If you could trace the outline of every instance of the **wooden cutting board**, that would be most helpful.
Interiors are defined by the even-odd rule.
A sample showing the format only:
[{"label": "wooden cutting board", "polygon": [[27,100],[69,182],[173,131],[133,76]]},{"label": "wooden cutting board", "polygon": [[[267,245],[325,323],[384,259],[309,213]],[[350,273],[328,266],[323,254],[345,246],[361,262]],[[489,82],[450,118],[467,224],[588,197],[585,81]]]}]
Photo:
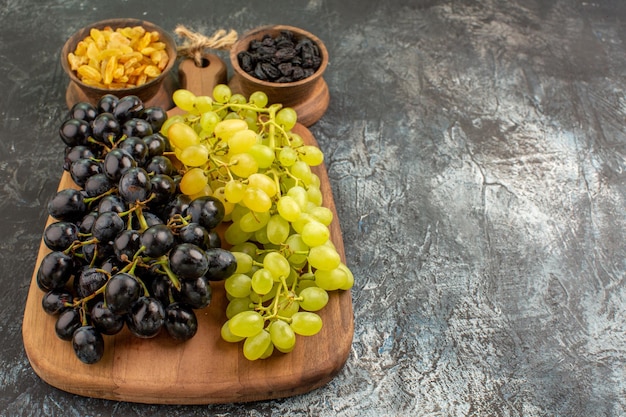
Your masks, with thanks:
[{"label": "wooden cutting board", "polygon": [[[76,358],[70,343],[61,340],[56,336],[54,328],[55,318],[46,314],[40,305],[43,293],[36,284],[36,272],[42,259],[49,251],[42,241],[34,269],[23,317],[23,339],[26,353],[33,369],[47,383],[62,390],[83,396],[141,403],[166,404],[199,404],[245,402],[280,398],[305,393],[325,385],[338,373],[345,363],[350,352],[354,327],[351,291],[331,291],[328,305],[319,312],[324,324],[319,334],[308,337],[298,337],[295,349],[287,354],[276,353],[266,360],[249,361],[243,356],[241,343],[235,344],[224,342],[220,336],[220,329],[226,318],[225,309],[227,302],[222,283],[212,283],[213,293],[211,305],[197,312],[199,328],[195,337],[184,343],[174,341],[164,331],[155,338],[146,340],[134,337],[126,329],[114,336],[105,336],[105,356],[95,365],[85,365]],[[312,169],[320,178],[324,203],[335,215],[331,228],[331,238],[345,263],[344,246],[328,176],[324,165]],[[202,69],[191,69],[184,77],[202,90],[210,88],[211,82],[203,78]],[[308,129],[301,124],[293,128],[308,144],[317,145],[316,140]],[[68,174],[64,172],[58,188],[76,187]],[[55,221],[49,218],[47,224]]]}]

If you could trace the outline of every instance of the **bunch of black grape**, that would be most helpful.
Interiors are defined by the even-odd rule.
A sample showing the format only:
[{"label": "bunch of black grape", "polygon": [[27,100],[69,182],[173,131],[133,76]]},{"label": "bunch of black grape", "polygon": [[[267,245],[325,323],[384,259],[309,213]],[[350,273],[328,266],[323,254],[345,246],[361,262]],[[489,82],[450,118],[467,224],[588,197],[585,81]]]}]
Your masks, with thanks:
[{"label": "bunch of black grape", "polygon": [[104,335],[115,335],[126,326],[133,335],[142,338],[153,338],[164,328],[174,339],[183,341],[195,336],[198,324],[194,310],[206,308],[211,302],[211,281],[224,280],[236,270],[236,261],[231,252],[221,248],[221,240],[215,229],[224,219],[224,207],[222,201],[210,196],[189,197],[179,192],[180,173],[168,157],[169,143],[158,131],[167,118],[166,111],[157,107],[146,107],[137,96],[117,97],[108,93],[95,105],[84,102],[75,104],[60,128],[60,136],[66,146],[63,168],[67,170],[78,187],[59,190],[48,203],[48,213],[54,220],[44,231],[44,242],[50,250],[39,266],[36,278],[39,288],[45,292],[41,303],[47,313],[56,316],[55,331],[61,339],[70,341],[78,358],[87,365],[98,362],[104,354]]}]

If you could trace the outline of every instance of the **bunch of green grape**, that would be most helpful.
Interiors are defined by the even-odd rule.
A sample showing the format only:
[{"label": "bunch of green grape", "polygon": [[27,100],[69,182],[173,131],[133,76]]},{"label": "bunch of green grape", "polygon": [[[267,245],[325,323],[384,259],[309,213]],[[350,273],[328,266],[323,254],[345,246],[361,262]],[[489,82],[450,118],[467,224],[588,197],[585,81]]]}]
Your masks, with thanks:
[{"label": "bunch of green grape", "polygon": [[242,94],[234,94],[226,84],[215,86],[211,97],[197,95],[184,89],[173,92],[173,102],[184,113],[168,118],[160,131],[168,138],[175,156],[182,163],[180,191],[192,198],[204,195],[212,195],[224,203],[227,225],[223,235],[237,261],[237,270],[223,282],[227,296],[226,320],[221,330],[222,339],[229,342],[243,342],[243,354],[250,360],[267,358],[276,350],[286,353],[294,349],[297,335],[310,337],[322,329],[322,318],[316,313],[328,304],[330,291],[350,289],[355,281],[352,273],[342,261],[330,238],[329,226],[333,220],[333,212],[324,206],[319,177],[310,168],[323,163],[324,155],[318,147],[305,143],[302,137],[292,130],[298,121],[294,109],[277,104],[268,105],[268,96],[262,92],[255,92],[246,99]]}]

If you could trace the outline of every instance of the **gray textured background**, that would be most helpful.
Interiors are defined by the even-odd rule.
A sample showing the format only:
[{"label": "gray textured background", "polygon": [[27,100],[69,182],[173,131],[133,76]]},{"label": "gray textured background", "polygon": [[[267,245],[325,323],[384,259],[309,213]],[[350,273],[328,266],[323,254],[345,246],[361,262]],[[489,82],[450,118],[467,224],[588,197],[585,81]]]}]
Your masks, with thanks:
[{"label": "gray textured background", "polygon": [[[0,307],[0,338],[3,347],[0,368],[0,416],[204,416],[626,416],[625,178],[626,160],[626,3],[619,1],[468,0],[222,1],[64,1],[0,1]],[[59,65],[59,51],[68,36],[86,24],[109,17],[138,17],[172,30],[179,22],[208,35],[220,27],[243,31],[266,24],[288,24],[308,29],[324,40],[332,58],[325,77],[331,93],[331,105],[322,119],[311,128],[325,154],[345,241],[347,260],[357,279],[354,289],[355,331],[352,352],[340,374],[325,387],[298,397],[257,403],[204,406],[154,406],[84,398],[65,393],[43,383],[28,364],[21,340],[21,318],[45,219],[45,202],[53,194],[60,176],[61,145],[56,132],[65,110],[66,79]]]}]

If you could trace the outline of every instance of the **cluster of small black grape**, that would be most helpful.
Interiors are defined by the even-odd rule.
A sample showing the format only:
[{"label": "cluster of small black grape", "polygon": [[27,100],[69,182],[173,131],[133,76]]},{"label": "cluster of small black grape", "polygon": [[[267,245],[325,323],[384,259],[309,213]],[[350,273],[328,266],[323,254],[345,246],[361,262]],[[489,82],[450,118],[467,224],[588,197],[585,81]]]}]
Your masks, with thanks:
[{"label": "cluster of small black grape", "polygon": [[63,168],[70,174],[77,187],[59,190],[48,203],[48,213],[55,220],[45,229],[43,239],[50,252],[44,256],[36,274],[37,285],[45,292],[41,303],[46,313],[56,316],[55,332],[61,339],[70,341],[78,358],[87,365],[98,362],[105,353],[104,335],[115,335],[125,327],[134,335],[141,338],[152,338],[164,329],[176,340],[186,341],[195,335],[198,324],[195,310],[207,307],[211,300],[211,282],[225,279],[236,270],[236,259],[230,251],[221,248],[221,240],[215,229],[224,219],[224,207],[222,201],[210,196],[189,197],[179,192],[180,173],[167,156],[170,146],[168,140],[158,132],[168,116],[162,108],[148,107],[136,96],[118,97],[108,93],[95,105],[84,102],[75,104],[60,128],[60,136],[66,146]]}]

